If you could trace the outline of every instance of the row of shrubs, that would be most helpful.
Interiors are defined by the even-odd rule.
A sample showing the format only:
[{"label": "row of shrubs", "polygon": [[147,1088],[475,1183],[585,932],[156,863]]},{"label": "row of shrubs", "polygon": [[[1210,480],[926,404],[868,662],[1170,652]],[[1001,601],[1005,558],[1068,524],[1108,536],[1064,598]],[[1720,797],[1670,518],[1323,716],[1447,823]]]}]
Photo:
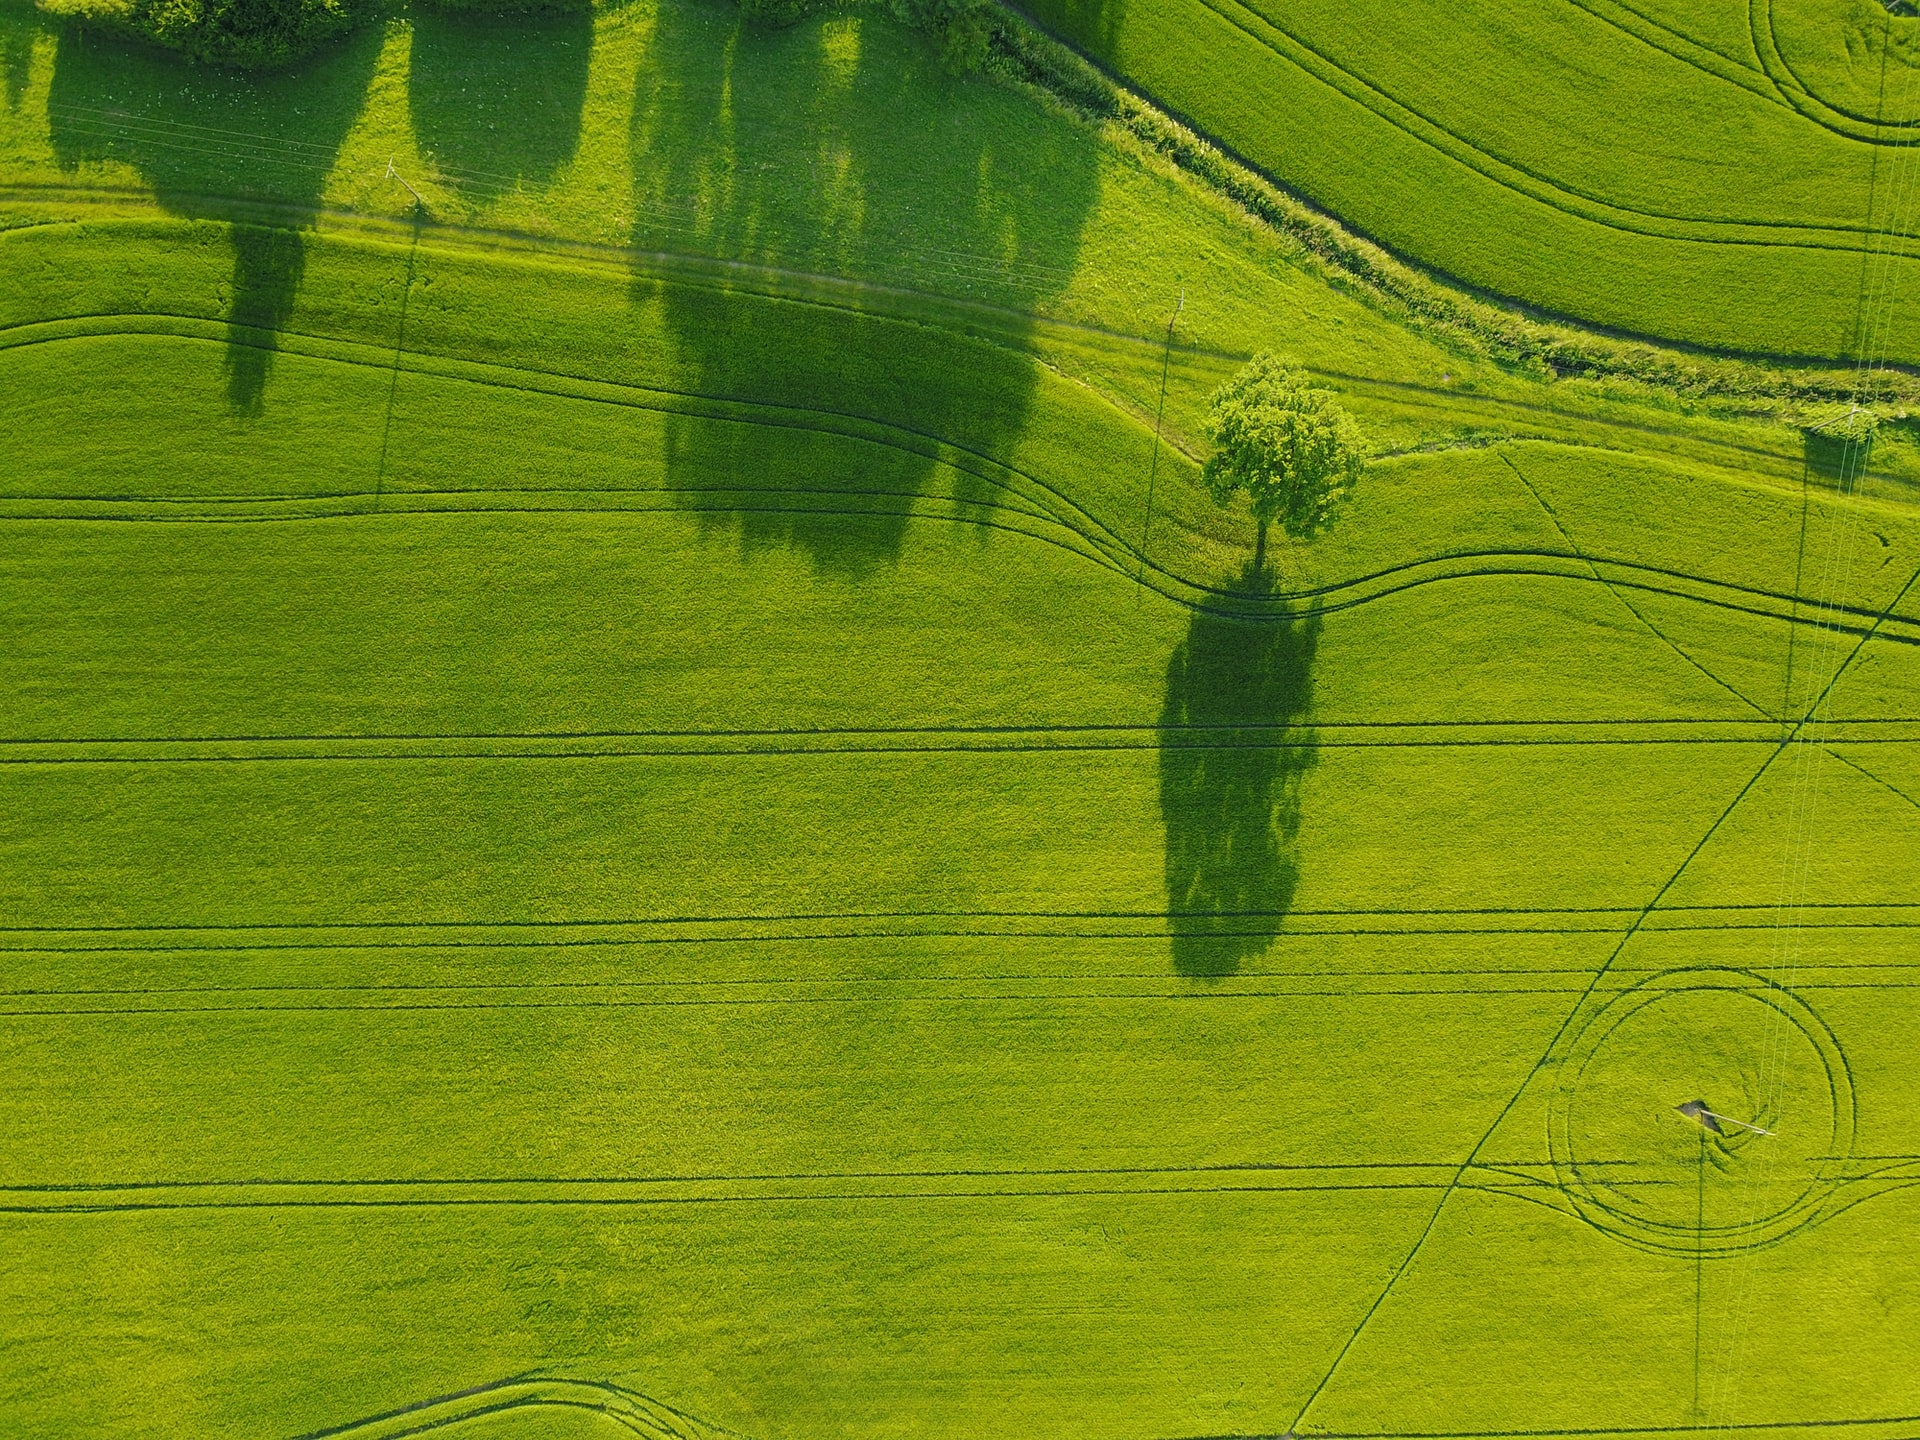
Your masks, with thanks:
[{"label": "row of shrubs", "polygon": [[[382,0],[36,0],[43,12],[103,29],[128,34],[201,62],[244,69],[286,66],[367,19],[381,7]],[[432,0],[441,9],[498,11],[518,9],[586,8],[587,0]]]},{"label": "row of shrubs", "polygon": [[[238,68],[271,68],[291,63],[378,12],[386,0],[37,0],[44,12],[132,35],[202,62]],[[988,58],[995,30],[991,0],[882,0],[898,20],[930,33],[948,67],[958,72],[979,68]],[[749,21],[771,27],[792,24],[812,14],[856,8],[842,0],[739,0]],[[426,0],[441,9],[474,12],[501,12],[589,8],[592,0]]]}]

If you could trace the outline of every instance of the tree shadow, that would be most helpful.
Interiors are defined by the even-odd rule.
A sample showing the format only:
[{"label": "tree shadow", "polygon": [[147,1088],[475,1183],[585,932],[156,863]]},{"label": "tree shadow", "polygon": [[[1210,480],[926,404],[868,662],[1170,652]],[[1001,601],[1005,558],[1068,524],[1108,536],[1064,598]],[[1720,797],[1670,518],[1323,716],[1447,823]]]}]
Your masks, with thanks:
[{"label": "tree shadow", "polygon": [[524,184],[543,185],[574,157],[580,137],[594,36],[592,11],[586,7],[493,14],[421,6],[413,7],[408,102],[412,125],[422,153],[432,158],[439,173],[460,193],[482,203]]},{"label": "tree shadow", "polygon": [[[1038,380],[1036,363],[1018,347],[1022,315],[1067,283],[1097,190],[1096,153],[1085,137],[1005,90],[944,75],[931,45],[892,22],[871,17],[818,20],[770,33],[742,25],[733,7],[664,0],[638,83],[632,132],[637,250],[704,254],[781,271],[778,279],[743,271],[735,283],[665,282],[642,262],[633,284],[636,303],[656,307],[677,351],[681,389],[737,403],[725,419],[673,416],[665,443],[668,484],[682,506],[737,534],[744,548],[797,547],[822,571],[855,578],[898,558],[912,517],[932,513],[982,520],[997,493],[980,458],[1006,459],[1023,429]],[[905,291],[989,296],[1010,315],[995,344],[938,320]],[[843,277],[888,287],[888,304],[869,304],[875,289],[835,285],[809,297],[809,277]]]},{"label": "tree shadow", "polygon": [[289,71],[241,74],[198,64],[71,25],[60,34],[47,108],[55,159],[68,171],[90,162],[117,161],[135,167],[164,209],[183,217],[228,223],[234,255],[233,290],[226,317],[228,400],[238,414],[260,413],[278,332],[289,320],[304,272],[304,228],[311,225],[341,145],[361,109],[383,42],[377,27],[359,32]]},{"label": "tree shadow", "polygon": [[[1316,614],[1252,622],[1196,611],[1185,639],[1170,657],[1161,723],[1160,796],[1165,835],[1165,877],[1174,966],[1182,975],[1218,977],[1235,973],[1243,962],[1263,952],[1291,904],[1300,873],[1296,839],[1301,817],[1301,784],[1315,760],[1314,734],[1300,725],[1312,705],[1312,669],[1321,625]],[[1271,597],[1274,583],[1264,570],[1251,566],[1236,588],[1243,597]]]},{"label": "tree shadow", "polygon": [[35,38],[39,31],[38,17],[29,6],[13,3],[0,3],[0,95],[4,96],[5,109],[10,113],[18,110],[30,79]]}]

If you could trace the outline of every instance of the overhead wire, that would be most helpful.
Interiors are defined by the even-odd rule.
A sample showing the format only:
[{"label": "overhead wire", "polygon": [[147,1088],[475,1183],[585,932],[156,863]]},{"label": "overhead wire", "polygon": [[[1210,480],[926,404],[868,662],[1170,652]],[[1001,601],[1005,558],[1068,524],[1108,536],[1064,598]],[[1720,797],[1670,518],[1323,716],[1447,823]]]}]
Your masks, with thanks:
[{"label": "overhead wire", "polygon": [[[260,169],[302,172],[331,169],[338,147],[228,127],[196,124],[132,111],[62,104],[48,107],[74,135],[111,147],[114,143]],[[960,282],[1036,290],[1065,289],[1077,272],[1074,266],[935,243],[898,243],[876,237],[860,267],[876,274],[924,279],[930,271]],[[655,197],[634,216],[635,238],[651,233],[674,240],[715,239],[712,219],[694,199],[664,200]],[[522,174],[459,166],[428,155],[434,179],[456,190],[471,185],[509,189],[526,179]]]},{"label": "overhead wire", "polygon": [[[1813,699],[1796,722],[1790,678],[1784,697],[1782,724],[1789,725],[1785,828],[1772,953],[1765,979],[1789,995],[1795,991],[1804,948],[1804,912],[1814,870],[1825,750],[1840,672],[1860,650],[1843,651],[1839,618],[1854,582],[1860,507],[1857,493],[1873,434],[1872,409],[1889,356],[1901,276],[1893,240],[1908,235],[1920,168],[1912,164],[1912,146],[1898,146],[1886,204],[1880,192],[1880,150],[1877,144],[1871,155],[1865,224],[1868,234],[1855,327],[1855,372],[1852,398],[1838,438],[1837,496],[1827,510],[1827,535],[1814,614]],[[1738,1203],[1731,1292],[1727,1298],[1724,1360],[1714,1371],[1714,1400],[1702,1417],[1713,1431],[1731,1428],[1755,1301],[1755,1270],[1760,1230],[1780,1162],[1779,1145],[1752,1139]],[[1775,1005],[1764,1007],[1753,1096],[1757,1119],[1784,1130],[1790,1091],[1787,1082],[1794,1028]],[[1879,109],[1885,114],[1887,74],[1895,48],[1890,11],[1882,37]],[[1904,79],[1896,116],[1908,127],[1915,65],[1903,62]],[[1705,1247],[1704,1200],[1696,1244]],[[1812,456],[1802,486],[1811,484]]]}]

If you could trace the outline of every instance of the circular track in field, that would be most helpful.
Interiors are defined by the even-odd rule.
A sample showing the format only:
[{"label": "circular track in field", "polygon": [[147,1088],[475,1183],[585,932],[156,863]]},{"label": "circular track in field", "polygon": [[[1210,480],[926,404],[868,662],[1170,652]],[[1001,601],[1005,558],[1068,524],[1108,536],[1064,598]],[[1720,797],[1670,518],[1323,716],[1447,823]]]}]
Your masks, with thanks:
[{"label": "circular track in field", "polygon": [[1812,120],[1854,138],[1896,144],[1920,144],[1920,19],[1911,14],[1911,0],[1898,0],[1892,12],[1878,0],[1749,0],[1749,22],[1755,54],[1780,95]]},{"label": "circular track in field", "polygon": [[[1837,1191],[1853,1139],[1855,1109],[1850,1074],[1839,1042],[1819,1016],[1796,995],[1754,974],[1720,967],[1666,971],[1625,991],[1591,1014],[1560,1061],[1550,1112],[1550,1153],[1560,1187],[1582,1216],[1600,1230],[1637,1247],[1674,1253],[1730,1253],[1780,1241],[1815,1220]],[[1716,1130],[1675,1108],[1697,1100],[1716,1113],[1774,1132],[1764,1136],[1725,1122]]]}]

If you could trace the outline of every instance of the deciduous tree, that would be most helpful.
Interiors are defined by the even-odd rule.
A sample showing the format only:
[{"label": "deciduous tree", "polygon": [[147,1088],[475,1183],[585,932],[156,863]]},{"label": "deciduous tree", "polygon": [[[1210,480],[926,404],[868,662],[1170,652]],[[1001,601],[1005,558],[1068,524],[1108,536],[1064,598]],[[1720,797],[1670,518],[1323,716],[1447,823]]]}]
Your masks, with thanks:
[{"label": "deciduous tree", "polygon": [[1262,556],[1267,525],[1277,522],[1290,537],[1308,538],[1324,529],[1365,465],[1366,444],[1362,431],[1330,391],[1315,387],[1305,372],[1270,352],[1261,352],[1213,396],[1206,429],[1215,451],[1205,464],[1203,478],[1216,499],[1225,504],[1241,491],[1247,493],[1260,528],[1259,539]]}]

